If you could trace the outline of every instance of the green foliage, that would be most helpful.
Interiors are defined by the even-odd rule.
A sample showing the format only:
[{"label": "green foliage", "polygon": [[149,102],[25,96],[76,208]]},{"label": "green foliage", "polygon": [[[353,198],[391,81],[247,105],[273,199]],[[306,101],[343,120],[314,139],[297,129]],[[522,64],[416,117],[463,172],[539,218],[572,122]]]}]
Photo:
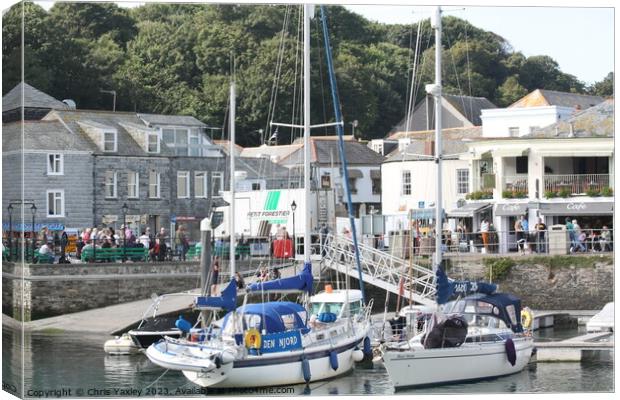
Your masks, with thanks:
[{"label": "green foliage", "polygon": [[479,190],[481,191],[476,191],[466,194],[465,198],[469,200],[493,199],[493,194],[492,190]]},{"label": "green foliage", "polygon": [[566,188],[561,188],[557,193],[558,196],[562,198],[566,198],[570,196],[572,191]]},{"label": "green foliage", "polygon": [[601,190],[600,192],[597,188],[591,187],[590,187],[585,192],[587,196],[592,197],[597,197],[601,195]]},{"label": "green foliage", "polygon": [[554,198],[558,196],[558,192],[551,190],[546,190],[544,194],[545,198]]},{"label": "green foliage", "polygon": [[[117,90],[117,110],[189,114],[212,126],[225,126],[232,56],[236,69],[239,145],[255,145],[261,143],[259,128],[269,132],[269,120],[300,123],[301,67],[299,5],[147,4],[127,9],[112,3],[56,2],[48,12],[30,1],[12,6],[3,16],[3,93],[7,92],[21,81],[22,10],[24,15],[25,81],[59,99],[72,98],[83,109],[111,109],[110,95],[101,93],[100,88]],[[418,25],[386,25],[369,21],[341,6],[327,6],[328,22],[344,122],[359,120],[356,134],[365,139],[384,137],[404,117],[411,77],[410,69]],[[554,60],[545,56],[527,57],[512,50],[508,42],[496,34],[474,27],[468,21],[445,15],[443,49],[445,64],[443,75],[445,92],[486,97],[498,106],[506,106],[536,88],[582,92],[586,89],[575,77],[562,73]],[[312,21],[312,122],[329,122],[334,120],[319,17]],[[434,81],[434,37],[428,19],[421,21],[419,68],[416,78],[422,85]],[[613,93],[613,73],[587,90],[604,96]],[[276,93],[271,92],[281,44],[283,48],[281,74]],[[294,140],[298,132],[281,130],[280,144]],[[416,102],[424,98],[424,91],[418,89]],[[270,102],[274,93],[278,97],[274,108]]]},{"label": "green foliage", "polygon": [[614,95],[614,73],[610,72],[602,81],[594,83],[593,87],[588,88],[588,92],[593,95],[601,96],[606,97],[610,97]]},{"label": "green foliage", "polygon": [[513,266],[515,265],[515,261],[511,258],[507,257],[488,257],[483,259],[484,263],[487,268],[485,274],[485,278],[490,281],[495,281],[504,279],[508,274]]},{"label": "green foliage", "polygon": [[613,189],[610,187],[604,187],[603,189],[602,187],[600,194],[605,197],[609,197],[613,196]]}]

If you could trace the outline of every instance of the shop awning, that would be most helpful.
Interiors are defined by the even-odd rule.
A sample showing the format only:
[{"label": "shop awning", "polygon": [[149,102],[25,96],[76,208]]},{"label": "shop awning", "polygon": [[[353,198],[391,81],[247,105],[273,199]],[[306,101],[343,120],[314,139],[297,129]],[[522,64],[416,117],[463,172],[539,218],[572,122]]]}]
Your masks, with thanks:
[{"label": "shop awning", "polygon": [[496,216],[515,216],[524,215],[528,208],[528,203],[510,203],[506,204],[497,204],[494,214]]},{"label": "shop awning", "polygon": [[551,203],[540,203],[540,213],[546,216],[557,215],[567,216],[586,215],[604,215],[613,214],[614,202],[581,202],[577,201],[575,202]]},{"label": "shop awning", "polygon": [[361,170],[357,169],[348,169],[348,172],[349,178],[357,178],[355,179],[362,178],[363,176],[363,174]]},{"label": "shop awning", "polygon": [[491,203],[481,202],[474,203],[468,203],[463,206],[448,212],[448,217],[471,217],[475,214],[480,212],[486,208],[491,207]]},{"label": "shop awning", "polygon": [[375,170],[370,170],[370,173],[371,179],[381,179],[381,170],[377,169]]}]

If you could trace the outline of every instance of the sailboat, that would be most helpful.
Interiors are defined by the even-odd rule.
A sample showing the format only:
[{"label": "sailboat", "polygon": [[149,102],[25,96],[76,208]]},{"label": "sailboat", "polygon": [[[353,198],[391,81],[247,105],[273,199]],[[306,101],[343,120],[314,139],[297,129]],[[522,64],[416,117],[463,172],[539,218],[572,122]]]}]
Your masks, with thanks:
[{"label": "sailboat", "polygon": [[441,10],[439,6],[430,21],[436,33],[435,84],[427,85],[426,89],[435,99],[435,135],[437,175],[437,186],[434,267],[436,275],[436,301],[439,309],[432,314],[423,332],[413,337],[386,343],[382,346],[382,357],[384,365],[396,389],[406,387],[423,386],[491,378],[520,372],[529,363],[533,349],[533,340],[530,332],[526,331],[521,322],[521,301],[511,294],[496,293],[496,285],[479,282],[457,282],[449,280],[442,267],[441,236],[442,232],[441,159]]},{"label": "sailboat", "polygon": [[[145,353],[153,363],[168,369],[179,370],[192,382],[203,387],[227,388],[257,387],[305,383],[327,379],[349,372],[353,367],[355,362],[364,359],[364,349],[369,350],[370,317],[372,302],[364,304],[363,295],[355,293],[344,293],[326,288],[325,292],[312,297],[314,286],[310,256],[310,246],[304,246],[304,267],[300,274],[291,277],[248,285],[243,304],[225,315],[220,331],[197,338],[165,338],[149,347]],[[305,188],[306,204],[310,204],[310,93],[309,89],[310,69],[310,25],[311,5],[304,5],[304,104]],[[250,295],[258,293],[298,293],[303,299],[302,304],[286,301],[275,301],[252,304],[247,302]],[[235,304],[232,291],[214,299],[208,296],[199,302],[206,309],[216,309],[225,304]],[[310,242],[310,220],[309,207],[305,209],[305,241]],[[231,254],[234,254],[234,240],[231,240]],[[232,164],[230,177],[234,176],[234,164]]]}]

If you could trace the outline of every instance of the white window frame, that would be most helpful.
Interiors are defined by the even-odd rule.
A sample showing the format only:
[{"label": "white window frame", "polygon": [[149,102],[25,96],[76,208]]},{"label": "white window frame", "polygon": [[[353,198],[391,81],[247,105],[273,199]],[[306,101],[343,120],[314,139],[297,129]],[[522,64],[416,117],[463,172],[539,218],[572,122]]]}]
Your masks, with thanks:
[{"label": "white window frame", "polygon": [[[469,193],[469,169],[467,168],[460,168],[456,169],[456,188],[457,194],[465,194]],[[463,179],[462,173],[465,173],[465,178],[467,179]],[[460,189],[464,186],[464,191]]]},{"label": "white window frame", "polygon": [[[139,172],[131,171],[130,170],[127,174],[127,197],[136,199],[139,198]],[[130,177],[134,176],[134,181],[132,185],[131,182]],[[132,196],[132,187],[134,188],[135,192]]]},{"label": "white window frame", "polygon": [[[188,171],[178,171],[177,174],[177,198],[184,199],[190,198],[190,172]],[[183,179],[185,180],[186,190],[186,194],[182,195],[181,196],[179,181],[181,180]]]},{"label": "white window frame", "polygon": [[[63,189],[51,189],[46,191],[46,212],[47,218],[65,218],[65,198]],[[54,195],[59,194],[59,198],[61,202],[61,209],[59,213],[50,214],[50,210],[49,197],[53,193]],[[56,204],[54,204],[54,211],[56,211]],[[54,202],[58,199],[54,196]]]},{"label": "white window frame", "polygon": [[[102,146],[103,152],[117,152],[118,150],[118,135],[117,131],[103,131],[102,134]],[[112,134],[114,137],[114,145],[112,150],[106,150],[106,134]]]},{"label": "white window frame", "polygon": [[[208,196],[208,172],[206,171],[195,171],[194,176],[194,186],[195,198],[207,198]],[[198,190],[199,187],[197,183],[200,179],[202,182],[202,193],[199,193]],[[202,173],[202,179],[198,178]]]},{"label": "white window frame", "polygon": [[[224,173],[219,171],[215,172],[212,172],[212,178],[211,180],[212,186],[211,188],[213,197],[221,197],[219,191],[215,193],[215,189],[219,187],[219,188],[222,192],[224,189],[223,182],[224,184]],[[216,182],[217,181],[220,183],[216,184]]]},{"label": "white window frame", "polygon": [[[161,143],[160,136],[158,132],[148,132],[146,135],[146,149],[147,153],[155,154],[159,154],[161,150]],[[153,151],[150,150],[151,140],[154,135],[156,142],[156,149],[157,150]]]},{"label": "white window frame", "polygon": [[519,137],[520,132],[520,128],[518,127],[509,127],[508,129],[509,137]]},{"label": "white window frame", "polygon": [[[151,170],[150,172],[149,170],[149,184],[148,197],[152,199],[160,199],[161,197],[161,175],[159,172]],[[156,188],[156,196],[152,196],[151,194],[151,190],[152,186]],[[155,182],[151,182],[151,178],[152,174],[155,174]]]},{"label": "white window frame", "polygon": [[[412,174],[410,170],[405,170],[401,171],[401,195],[406,196],[411,196],[412,192]],[[405,175],[408,175],[408,182],[405,182]]]},{"label": "white window frame", "polygon": [[[47,175],[64,175],[64,155],[61,153],[48,153],[46,158],[47,162]],[[56,162],[58,162],[58,170],[55,170]],[[54,157],[53,161],[50,160],[50,157]]]},{"label": "white window frame", "polygon": [[[111,199],[119,197],[118,196],[118,172],[116,171],[111,171],[109,170],[105,172],[104,177],[104,194],[105,198]],[[113,179],[112,186],[113,190],[113,194],[109,195],[108,187],[111,185],[108,182],[108,173],[112,173]]]},{"label": "white window frame", "polygon": [[[175,155],[189,156],[190,140],[190,136],[191,128],[184,126],[161,126],[160,129],[162,141],[173,151]],[[177,148],[180,148],[178,140],[180,136],[185,136],[185,145],[186,151],[182,154],[177,154]],[[167,143],[164,139],[164,130],[168,130],[173,131],[173,135],[174,139],[173,143]]]}]

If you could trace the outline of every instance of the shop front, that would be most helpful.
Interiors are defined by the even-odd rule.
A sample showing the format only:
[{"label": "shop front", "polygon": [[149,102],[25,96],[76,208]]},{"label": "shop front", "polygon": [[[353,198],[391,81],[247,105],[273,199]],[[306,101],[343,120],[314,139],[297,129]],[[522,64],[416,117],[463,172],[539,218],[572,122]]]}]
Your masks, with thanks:
[{"label": "shop front", "polygon": [[557,224],[565,224],[566,219],[576,219],[581,229],[601,230],[604,225],[611,230],[613,226],[614,203],[610,201],[591,202],[581,201],[571,201],[567,202],[552,202],[539,204],[539,213],[548,227]]},{"label": "shop front", "polygon": [[[516,220],[523,216],[528,217],[528,203],[500,203],[495,206],[494,215],[494,224],[498,234],[499,244],[499,249],[500,253],[504,253],[517,250],[516,237],[514,230]],[[532,223],[532,228],[536,221],[529,221]]]}]

